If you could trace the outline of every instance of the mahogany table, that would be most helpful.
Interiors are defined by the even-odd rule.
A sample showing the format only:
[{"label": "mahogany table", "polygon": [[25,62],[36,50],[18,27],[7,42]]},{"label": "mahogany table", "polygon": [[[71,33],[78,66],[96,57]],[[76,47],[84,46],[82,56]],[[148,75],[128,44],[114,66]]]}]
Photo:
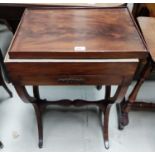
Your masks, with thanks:
[{"label": "mahogany table", "polygon": [[[38,125],[39,141],[39,147],[41,148],[43,144],[43,137],[42,114],[46,106],[50,104],[71,105],[80,106],[90,104],[95,104],[99,106],[100,112],[104,114],[103,129],[103,136],[106,148],[109,148],[108,128],[109,114],[111,106],[115,103],[120,103],[123,99],[128,88],[131,82],[139,63],[139,59],[146,59],[148,54],[145,45],[135,24],[127,8],[123,7],[103,8],[77,8],[55,8],[49,7],[51,8],[30,8],[26,9],[5,59],[6,66],[11,80],[18,94],[25,103],[32,103],[35,110]],[[73,101],[68,100],[50,101],[40,98],[38,86],[40,85],[106,85],[106,90],[105,99],[97,101],[86,101],[77,99]],[[115,95],[111,98],[110,91],[110,85],[118,85]],[[32,85],[34,96],[32,97],[28,94],[25,87],[27,85]]]}]

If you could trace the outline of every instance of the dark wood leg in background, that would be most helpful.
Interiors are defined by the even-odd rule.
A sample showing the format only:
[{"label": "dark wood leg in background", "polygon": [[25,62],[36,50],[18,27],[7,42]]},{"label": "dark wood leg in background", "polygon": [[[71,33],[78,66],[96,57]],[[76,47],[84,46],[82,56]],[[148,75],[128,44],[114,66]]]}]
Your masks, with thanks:
[{"label": "dark wood leg in background", "polygon": [[153,67],[152,63],[149,61],[144,68],[141,76],[140,77],[140,78],[137,82],[133,90],[129,96],[128,102],[131,103],[133,103],[133,105],[137,97],[139,90],[144,82],[146,78],[148,78],[152,71]]},{"label": "dark wood leg in background", "polygon": [[117,115],[118,119],[118,129],[121,130],[125,127],[124,126],[128,124],[129,123],[128,114],[127,113],[123,113],[122,110],[121,105],[125,103],[126,102],[125,99],[126,98],[124,98],[121,104],[116,104]]},{"label": "dark wood leg in background", "polygon": [[1,49],[0,50],[0,63],[1,69],[0,67],[1,73],[2,75],[2,71],[3,72],[5,79],[6,82],[9,83],[10,83],[10,79],[9,79],[8,75],[5,64],[4,65],[4,60]]},{"label": "dark wood leg in background", "polygon": [[126,91],[127,93],[128,86],[124,84],[124,87],[122,89],[122,94],[124,94],[124,95],[120,95],[120,98],[117,99],[116,104],[117,113],[118,121],[118,127],[121,131],[123,129],[126,124],[128,124],[128,114],[127,113],[123,111],[123,105],[124,107],[126,103],[125,98]]},{"label": "dark wood leg in background", "polygon": [[11,91],[9,89],[5,83],[3,78],[2,75],[1,68],[0,71],[0,83],[7,92],[11,98],[12,96],[13,98],[13,95]]},{"label": "dark wood leg in background", "polygon": [[2,142],[0,140],[0,148],[1,150],[4,146]]},{"label": "dark wood leg in background", "polygon": [[132,107],[133,105],[133,108],[135,103],[136,105],[136,98],[138,94],[139,90],[144,82],[146,78],[148,78],[152,70],[153,66],[151,61],[148,61],[146,65],[145,65],[139,80],[137,82],[133,89],[133,90],[129,96],[128,100],[126,102],[125,100],[120,104],[122,105],[117,105],[117,109],[119,113],[120,112],[121,114],[119,124],[119,129],[123,129],[124,126],[128,125],[129,121],[128,114],[130,110]]},{"label": "dark wood leg in background", "polygon": [[39,87],[40,86],[33,86],[33,91],[34,97],[38,100],[40,100]]},{"label": "dark wood leg in background", "polygon": [[109,100],[108,99],[110,98],[111,92],[111,86],[107,85],[105,87],[105,99]]},{"label": "dark wood leg in background", "polygon": [[4,81],[4,83],[2,85],[5,90],[6,90],[10,97],[13,97],[13,94],[12,93],[6,85]]},{"label": "dark wood leg in background", "polygon": [[102,85],[98,85],[96,86],[97,90],[101,90],[102,89]]},{"label": "dark wood leg in background", "polygon": [[[2,75],[2,70],[3,68],[3,72],[4,76],[7,78],[6,79],[8,82],[7,76],[5,76],[6,75],[4,61],[3,63],[3,58],[2,53],[0,48],[0,85],[2,85],[5,90],[6,90],[10,97],[13,97],[13,94],[12,93],[7,86],[4,81],[4,79]],[[0,149],[2,149],[4,147],[2,142],[0,140]]]}]

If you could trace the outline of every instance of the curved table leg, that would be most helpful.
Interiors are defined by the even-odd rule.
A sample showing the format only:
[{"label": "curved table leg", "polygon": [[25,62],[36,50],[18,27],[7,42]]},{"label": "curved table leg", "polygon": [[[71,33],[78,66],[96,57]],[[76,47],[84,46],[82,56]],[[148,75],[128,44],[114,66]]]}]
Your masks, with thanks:
[{"label": "curved table leg", "polygon": [[104,114],[104,120],[102,129],[103,131],[104,144],[106,149],[109,149],[109,132],[108,134],[109,128],[109,117],[110,111],[112,104],[108,104],[106,105],[105,105],[103,110],[102,110]]},{"label": "curved table leg", "polygon": [[[106,99],[108,103],[109,98],[110,100],[111,90],[111,86],[110,85],[106,85],[105,88],[105,101]],[[99,107],[99,116],[101,123],[101,127],[102,125],[102,111]]]},{"label": "curved table leg", "polygon": [[[114,96],[112,97],[110,97],[110,87],[106,87],[108,88],[107,99],[101,102],[96,102],[97,106],[98,104],[104,115],[104,120],[103,124],[104,124],[102,128],[103,132],[103,135],[105,143],[105,146],[108,150],[109,146],[109,142],[108,129],[109,117],[110,109],[113,103],[115,102],[120,103],[123,99],[127,90],[129,84],[127,79],[124,79],[121,85],[118,87],[116,92]],[[37,121],[38,127],[39,145],[40,149],[43,145],[43,132],[42,117],[42,113],[45,106],[45,104],[41,104],[46,101],[40,99],[39,92],[39,91],[38,87],[34,86],[33,88],[34,96],[36,97],[31,97],[27,92],[25,86],[21,86],[17,84],[14,84],[15,88],[18,94],[24,102],[28,103],[32,103],[33,106],[35,110]],[[91,101],[90,103],[92,103]]]},{"label": "curved table leg", "polygon": [[[104,107],[103,111],[104,115],[103,130],[102,128],[103,132],[104,144],[106,149],[109,149],[109,133],[108,135],[109,127],[109,115],[112,104],[106,104]],[[106,85],[105,88],[105,100],[109,101],[111,93],[111,86],[110,85]]]},{"label": "curved table leg", "polygon": [[39,90],[39,86],[33,86],[33,92],[34,96],[37,100],[37,105],[35,102],[33,105],[35,112],[37,120],[38,129],[38,133],[39,143],[38,144],[39,148],[42,148],[43,146],[43,132],[42,117],[43,107],[40,102],[41,101],[40,98]]},{"label": "curved table leg", "polygon": [[22,100],[23,102],[28,103],[37,103],[37,99],[33,97],[30,96],[27,91],[25,87],[26,86],[17,85],[19,84],[14,84],[14,86],[19,96]]},{"label": "curved table leg", "polygon": [[34,103],[33,105],[35,112],[37,121],[38,131],[38,135],[39,143],[38,144],[39,148],[42,148],[43,146],[43,130],[42,119],[42,115],[41,106],[40,108],[39,104]]},{"label": "curved table leg", "polygon": [[128,82],[129,79],[125,79],[121,82],[123,83],[119,86],[118,87],[114,96],[112,97],[110,97],[111,90],[110,86],[107,87],[107,91],[108,90],[106,94],[106,96],[107,100],[106,98],[107,103],[105,104],[98,105],[100,106],[100,109],[104,115],[104,120],[102,128],[104,141],[105,147],[107,150],[109,147],[109,134],[108,132],[109,128],[108,130],[109,126],[109,118],[110,110],[113,104],[113,103],[117,102],[115,103],[120,104],[122,100],[123,100],[126,93],[129,85]]},{"label": "curved table leg", "polygon": [[[39,101],[37,97],[39,97],[39,91],[37,89],[37,88],[36,86],[34,91],[35,93],[34,95],[35,97],[28,96],[30,95],[28,94],[26,89],[25,86],[21,86],[16,84],[14,86],[18,94],[24,102],[29,103],[31,103],[33,105],[35,112],[37,121],[38,129],[38,134],[39,142],[38,144],[39,148],[42,148],[43,144],[43,132],[42,117],[42,113],[43,105]],[[38,94],[36,93],[38,92]]]}]

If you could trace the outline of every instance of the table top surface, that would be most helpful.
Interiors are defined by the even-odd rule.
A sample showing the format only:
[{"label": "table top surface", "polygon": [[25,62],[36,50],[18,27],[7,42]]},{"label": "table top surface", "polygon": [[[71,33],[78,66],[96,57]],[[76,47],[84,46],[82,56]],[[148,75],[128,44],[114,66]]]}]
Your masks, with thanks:
[{"label": "table top surface", "polygon": [[26,9],[11,45],[9,50],[9,54],[10,58],[24,59],[27,58],[31,59],[64,58],[131,58],[136,58],[141,55],[147,55],[147,51],[139,33],[131,16],[127,8],[121,7],[116,7],[114,8],[54,8],[32,8]]}]

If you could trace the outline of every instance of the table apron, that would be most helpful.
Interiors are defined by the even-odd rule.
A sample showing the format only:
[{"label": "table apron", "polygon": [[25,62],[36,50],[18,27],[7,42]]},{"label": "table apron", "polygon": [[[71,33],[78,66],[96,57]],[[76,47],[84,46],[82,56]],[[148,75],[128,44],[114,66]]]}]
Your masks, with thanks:
[{"label": "table apron", "polygon": [[5,62],[11,81],[15,83],[19,83],[22,85],[85,85],[104,84],[108,85],[113,84],[120,84],[123,78],[127,78],[131,80],[136,70],[138,63],[139,62],[104,62],[96,63],[97,62],[90,63],[92,62],[86,63],[77,63],[79,62],[73,63],[45,63],[47,62],[42,63],[36,62],[32,63],[20,62],[22,63],[10,62]]}]

